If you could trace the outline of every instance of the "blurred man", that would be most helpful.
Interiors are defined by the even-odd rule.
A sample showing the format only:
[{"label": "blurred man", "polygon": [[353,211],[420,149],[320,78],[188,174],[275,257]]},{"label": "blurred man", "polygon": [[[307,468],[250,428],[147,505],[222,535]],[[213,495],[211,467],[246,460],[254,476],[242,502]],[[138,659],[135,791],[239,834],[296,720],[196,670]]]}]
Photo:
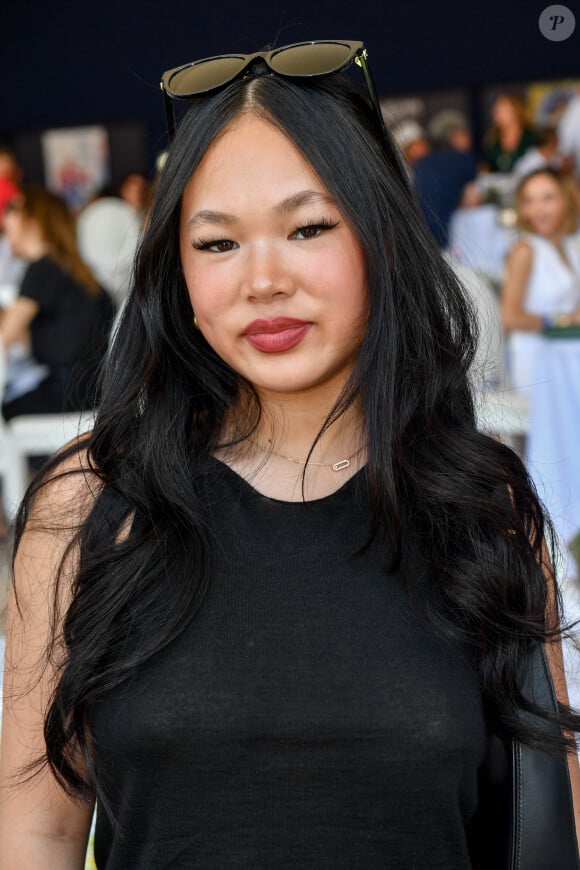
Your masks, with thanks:
[{"label": "blurred man", "polygon": [[477,163],[472,148],[472,138],[468,123],[462,114],[453,110],[448,110],[435,115],[429,126],[429,138],[433,147],[414,162],[412,167],[416,190],[427,224],[441,248],[447,248],[449,223],[453,213],[460,204],[465,187],[477,176]]},{"label": "blurred man", "polygon": [[430,146],[425,132],[421,126],[413,119],[405,119],[392,129],[392,134],[408,165],[413,166],[416,161],[426,155],[430,150]]}]

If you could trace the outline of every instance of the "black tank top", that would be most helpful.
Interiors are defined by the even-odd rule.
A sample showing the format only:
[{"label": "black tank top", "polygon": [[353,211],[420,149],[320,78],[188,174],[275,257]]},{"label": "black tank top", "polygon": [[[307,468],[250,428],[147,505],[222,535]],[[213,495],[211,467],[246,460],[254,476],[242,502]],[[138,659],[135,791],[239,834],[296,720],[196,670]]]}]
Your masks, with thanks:
[{"label": "black tank top", "polygon": [[400,577],[385,570],[385,547],[377,539],[363,555],[354,555],[368,538],[370,514],[364,468],[328,498],[292,504],[263,496],[224,464],[213,459],[213,500],[208,509],[211,530],[215,535],[215,570],[200,612],[178,639],[90,712],[97,767],[114,812],[115,826],[98,807],[95,848],[98,870],[158,870],[162,868],[336,870],[340,868],[422,870],[467,870],[469,866],[469,826],[478,805],[478,771],[487,747],[486,721],[478,677],[470,652],[440,637],[411,601]]}]

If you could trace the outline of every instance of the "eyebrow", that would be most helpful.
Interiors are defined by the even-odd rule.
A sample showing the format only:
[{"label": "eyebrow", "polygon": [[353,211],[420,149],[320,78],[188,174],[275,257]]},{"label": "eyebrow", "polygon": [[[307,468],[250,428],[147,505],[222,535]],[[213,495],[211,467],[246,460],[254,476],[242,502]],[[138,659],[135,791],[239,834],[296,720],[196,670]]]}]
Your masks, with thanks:
[{"label": "eyebrow", "polygon": [[274,207],[273,211],[278,214],[286,214],[304,205],[312,203],[334,204],[334,200],[327,194],[323,192],[315,190],[304,190],[293,195],[283,200]]},{"label": "eyebrow", "polygon": [[[288,197],[275,205],[272,210],[276,214],[287,214],[304,205],[315,203],[322,203],[328,205],[335,205],[334,201],[331,196],[323,192],[309,189],[301,191]],[[219,211],[204,209],[195,213],[186,223],[186,231],[201,224],[221,224],[230,225],[238,222],[238,218],[233,215]]]}]

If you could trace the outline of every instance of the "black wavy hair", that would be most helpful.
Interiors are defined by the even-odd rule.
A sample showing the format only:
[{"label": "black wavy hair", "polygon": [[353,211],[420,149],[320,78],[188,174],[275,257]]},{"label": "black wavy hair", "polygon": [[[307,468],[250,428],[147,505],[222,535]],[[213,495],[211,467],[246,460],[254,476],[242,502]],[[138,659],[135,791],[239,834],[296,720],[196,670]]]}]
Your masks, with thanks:
[{"label": "black wavy hair", "polygon": [[[91,707],[179,635],[195,616],[210,582],[212,543],[205,521],[204,480],[210,457],[220,440],[225,417],[243,383],[192,326],[192,310],[180,263],[178,229],[182,191],[212,141],[242,112],[253,112],[279,127],[308,159],[359,238],[366,259],[370,317],[353,373],[328,420],[335,419],[356,400],[362,404],[368,447],[367,476],[374,518],[370,536],[385,528],[395,545],[388,558],[413,590],[424,572],[431,579],[426,607],[437,629],[477,649],[482,688],[504,733],[546,749],[571,746],[571,738],[549,736],[541,725],[551,715],[538,710],[518,691],[519,676],[535,649],[558,632],[546,615],[549,604],[542,543],[551,531],[523,463],[509,448],[478,432],[468,375],[476,341],[473,318],[463,290],[422,221],[410,180],[388,135],[385,139],[364,96],[338,76],[302,82],[266,75],[234,82],[215,94],[193,100],[182,119],[159,183],[135,264],[134,281],[106,365],[101,403],[93,433],[54,459],[29,490],[19,515],[17,540],[31,516],[34,499],[62,470],[64,458],[84,450],[99,481],[92,508],[70,540],[79,555],[72,600],[61,630],[66,653],[45,722],[46,759],[59,783],[74,797],[100,791],[87,726]],[[569,733],[580,729],[580,717],[562,705],[556,721]],[[118,531],[132,517],[131,535],[119,542]],[[78,768],[79,751],[90,775]]]}]

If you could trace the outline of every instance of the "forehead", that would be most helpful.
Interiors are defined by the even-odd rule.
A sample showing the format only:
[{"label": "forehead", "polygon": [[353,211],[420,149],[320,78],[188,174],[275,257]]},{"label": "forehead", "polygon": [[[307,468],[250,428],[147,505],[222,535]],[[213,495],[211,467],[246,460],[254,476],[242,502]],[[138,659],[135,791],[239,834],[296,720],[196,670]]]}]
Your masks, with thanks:
[{"label": "forehead", "polygon": [[562,192],[558,181],[548,174],[541,174],[529,179],[524,185],[522,189],[522,196],[532,196],[556,192]]},{"label": "forehead", "polygon": [[298,186],[327,192],[313,167],[291,139],[273,123],[264,118],[248,113],[232,121],[210,145],[187,185],[184,194],[184,204],[203,198],[232,201],[238,198],[270,198],[277,201],[294,192]]}]

